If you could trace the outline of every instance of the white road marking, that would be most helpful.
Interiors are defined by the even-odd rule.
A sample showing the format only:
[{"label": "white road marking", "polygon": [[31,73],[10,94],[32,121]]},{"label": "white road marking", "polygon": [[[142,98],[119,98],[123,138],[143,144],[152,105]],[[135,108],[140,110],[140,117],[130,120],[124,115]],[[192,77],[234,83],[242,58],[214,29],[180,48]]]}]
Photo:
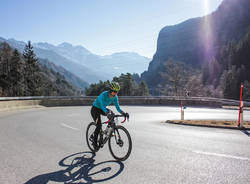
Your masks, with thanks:
[{"label": "white road marking", "polygon": [[202,154],[209,155],[223,157],[236,159],[243,160],[249,160],[250,162],[250,158],[245,157],[233,156],[234,155],[221,154],[208,152],[198,151],[192,151],[199,154]]},{"label": "white road marking", "polygon": [[79,131],[79,129],[75,128],[63,123],[60,124],[63,126],[74,130]]}]

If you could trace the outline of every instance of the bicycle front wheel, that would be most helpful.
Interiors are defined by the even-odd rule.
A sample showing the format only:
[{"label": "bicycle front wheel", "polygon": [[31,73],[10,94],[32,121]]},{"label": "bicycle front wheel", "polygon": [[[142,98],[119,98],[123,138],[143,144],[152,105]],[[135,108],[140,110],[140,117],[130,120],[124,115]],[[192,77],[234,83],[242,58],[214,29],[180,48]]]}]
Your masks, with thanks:
[{"label": "bicycle front wheel", "polygon": [[127,159],[129,156],[131,152],[132,148],[132,142],[131,137],[128,131],[125,127],[118,125],[114,130],[112,133],[111,137],[109,139],[109,149],[111,154],[115,159],[119,161],[123,161]]}]

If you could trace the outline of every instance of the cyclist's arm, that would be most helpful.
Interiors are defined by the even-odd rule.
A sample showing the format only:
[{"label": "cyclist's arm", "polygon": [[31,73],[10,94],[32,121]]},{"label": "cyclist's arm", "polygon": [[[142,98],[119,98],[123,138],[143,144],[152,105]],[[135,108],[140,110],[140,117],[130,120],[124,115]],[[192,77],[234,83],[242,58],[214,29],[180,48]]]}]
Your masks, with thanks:
[{"label": "cyclist's arm", "polygon": [[114,103],[116,108],[119,113],[122,113],[123,112],[120,108],[118,100],[118,99],[117,95],[115,99],[114,98]]}]

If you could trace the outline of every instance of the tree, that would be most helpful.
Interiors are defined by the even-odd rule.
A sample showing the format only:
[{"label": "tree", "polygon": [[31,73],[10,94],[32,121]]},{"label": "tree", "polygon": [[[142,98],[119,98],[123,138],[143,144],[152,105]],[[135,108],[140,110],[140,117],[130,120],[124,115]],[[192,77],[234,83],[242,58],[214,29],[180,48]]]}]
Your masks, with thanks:
[{"label": "tree", "polygon": [[139,75],[140,74],[135,73],[132,75],[134,79],[136,84],[139,85],[141,81],[141,79]]},{"label": "tree", "polygon": [[175,95],[177,96],[179,90],[184,88],[185,85],[188,80],[189,74],[188,72],[189,70],[187,66],[185,66],[185,64],[181,62],[175,62],[174,60],[170,59],[165,64],[166,72],[162,72],[161,74],[164,79],[165,77],[165,83],[167,83],[171,85],[174,90]]},{"label": "tree", "polygon": [[[16,49],[14,50],[6,43],[0,43],[0,96],[14,96],[37,95],[44,95],[48,96],[53,95],[76,95],[78,90],[68,83],[64,77],[59,73],[57,73],[51,69],[49,69],[45,66],[39,64],[33,52],[32,47],[30,43],[27,44],[23,57]],[[23,59],[25,55],[25,60]]]},{"label": "tree", "polygon": [[137,94],[135,95],[140,96],[148,96],[149,94],[148,88],[145,82],[144,81],[140,81],[142,82],[140,83],[138,89],[137,90]]},{"label": "tree", "polygon": [[245,81],[246,79],[246,70],[244,66],[242,64],[242,66],[237,68],[234,64],[229,70],[225,70],[222,76],[221,77],[221,85],[223,90],[223,94],[225,98],[239,99],[241,83]]},{"label": "tree", "polygon": [[222,71],[222,69],[220,65],[216,59],[217,58],[212,58],[212,59],[205,63],[202,68],[202,80],[203,84],[209,85],[213,84],[216,88],[219,84],[219,79],[221,75]]},{"label": "tree", "polygon": [[119,76],[119,80],[118,82],[120,83],[121,89],[119,93],[121,94],[119,95],[126,96],[134,96],[135,94],[136,89],[136,85],[134,80],[131,74],[129,73],[125,74],[121,74],[120,78]]},{"label": "tree", "polygon": [[21,59],[19,52],[18,52],[16,48],[13,52],[11,59],[11,66],[10,75],[10,79],[9,83],[12,85],[11,90],[9,94],[11,95],[9,96],[23,96],[24,94],[25,89],[24,82],[24,63]]},{"label": "tree", "polygon": [[206,85],[207,84],[209,83],[207,82],[209,77],[209,63],[207,62],[205,62],[202,67],[202,84]]},{"label": "tree", "polygon": [[190,77],[187,83],[186,88],[188,92],[189,90],[189,96],[203,96],[204,92],[203,89],[204,91],[204,87],[201,80],[201,75],[194,75]]},{"label": "tree", "polygon": [[105,82],[101,81],[99,81],[99,83],[92,84],[87,88],[85,88],[85,92],[86,96],[97,96],[102,92],[106,90],[108,90],[108,88],[109,80]]},{"label": "tree", "polygon": [[41,93],[40,87],[41,85],[41,79],[40,70],[37,62],[38,60],[33,50],[33,46],[32,46],[30,41],[28,41],[28,43],[25,47],[23,54],[24,59],[26,63],[25,69],[25,73],[26,83],[27,88],[25,91],[25,95],[32,95],[30,96],[40,95]]},{"label": "tree", "polygon": [[250,82],[248,81],[244,81],[243,94],[243,100],[250,101]]},{"label": "tree", "polygon": [[1,90],[3,94],[8,94],[10,88],[10,84],[12,83],[9,83],[10,79],[10,69],[11,67],[10,60],[12,52],[12,51],[9,45],[5,42],[0,44],[0,84]]},{"label": "tree", "polygon": [[[143,95],[148,95],[148,90],[147,86],[145,82],[141,82],[139,86],[137,86],[133,77],[130,73],[126,73],[128,74],[122,74],[118,77],[114,77],[113,80],[119,83],[121,88],[118,94],[121,96],[128,96]],[[85,90],[85,94],[88,96],[97,96],[102,92],[105,90],[108,90],[109,82],[109,80],[108,80],[104,82],[103,81],[99,81],[99,83],[93,84],[92,84],[87,88]]]}]

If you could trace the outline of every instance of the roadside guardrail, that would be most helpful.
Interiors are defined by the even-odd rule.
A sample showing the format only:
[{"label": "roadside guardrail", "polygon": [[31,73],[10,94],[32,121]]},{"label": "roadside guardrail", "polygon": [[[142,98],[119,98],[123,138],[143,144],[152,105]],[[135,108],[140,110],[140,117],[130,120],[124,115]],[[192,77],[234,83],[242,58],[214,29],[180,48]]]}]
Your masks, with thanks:
[{"label": "roadside guardrail", "polygon": [[[239,101],[237,100],[226,99],[207,97],[195,97],[173,96],[119,96],[119,101],[121,105],[167,105],[178,106],[182,103],[185,106],[197,106],[212,107],[233,106],[239,106]],[[34,96],[32,97],[28,96],[26,97],[0,97],[0,110],[11,109],[15,109],[35,107],[44,106],[48,107],[55,106],[72,106],[91,105],[97,96]],[[244,101],[244,107],[250,107],[250,102]]]}]

